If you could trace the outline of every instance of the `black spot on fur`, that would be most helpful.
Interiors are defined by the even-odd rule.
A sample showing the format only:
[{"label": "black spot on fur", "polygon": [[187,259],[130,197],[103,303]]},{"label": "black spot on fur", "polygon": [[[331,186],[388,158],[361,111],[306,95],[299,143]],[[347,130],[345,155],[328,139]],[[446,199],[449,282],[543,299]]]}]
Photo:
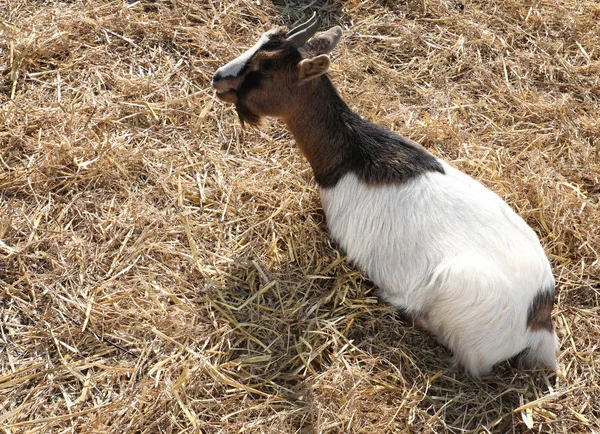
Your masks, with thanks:
[{"label": "black spot on fur", "polygon": [[527,327],[531,330],[535,331],[542,330],[553,331],[553,327],[551,315],[554,299],[554,287],[541,290],[534,298],[528,310],[528,314]]},{"label": "black spot on fur", "polygon": [[257,71],[251,71],[245,75],[244,79],[240,88],[238,92],[241,95],[243,95],[254,89],[259,88],[261,84],[262,76],[261,72]]}]

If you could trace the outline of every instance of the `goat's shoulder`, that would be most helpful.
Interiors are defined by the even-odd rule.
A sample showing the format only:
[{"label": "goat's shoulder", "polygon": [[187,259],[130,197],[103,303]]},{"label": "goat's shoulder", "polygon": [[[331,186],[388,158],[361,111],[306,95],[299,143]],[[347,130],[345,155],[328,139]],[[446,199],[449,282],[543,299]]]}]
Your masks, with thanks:
[{"label": "goat's shoulder", "polygon": [[351,139],[356,162],[356,172],[360,179],[369,184],[387,184],[400,183],[422,174],[430,172],[438,172],[444,175],[444,168],[442,162],[419,144],[374,123],[356,117],[351,120],[351,128],[355,133]]}]

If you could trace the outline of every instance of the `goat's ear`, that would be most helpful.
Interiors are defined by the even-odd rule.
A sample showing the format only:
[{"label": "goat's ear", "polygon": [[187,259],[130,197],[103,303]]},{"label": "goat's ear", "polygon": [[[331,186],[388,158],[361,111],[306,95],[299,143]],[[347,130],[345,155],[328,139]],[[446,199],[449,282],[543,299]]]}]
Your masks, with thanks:
[{"label": "goat's ear", "polygon": [[340,41],[342,34],[342,29],[338,26],[337,26],[318,34],[303,45],[300,50],[310,56],[317,56],[323,54],[329,54]]},{"label": "goat's ear", "polygon": [[330,64],[330,60],[327,55],[323,54],[312,58],[302,60],[299,64],[299,79],[303,81],[310,80],[315,78],[324,74],[328,71]]}]

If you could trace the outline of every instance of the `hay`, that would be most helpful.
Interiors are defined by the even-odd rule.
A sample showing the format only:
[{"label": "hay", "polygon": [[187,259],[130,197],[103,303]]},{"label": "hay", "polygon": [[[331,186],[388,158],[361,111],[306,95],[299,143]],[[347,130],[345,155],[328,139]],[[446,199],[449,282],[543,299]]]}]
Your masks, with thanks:
[{"label": "hay", "polygon": [[[516,1],[377,1],[373,0],[292,2],[186,0],[45,2],[14,0],[0,4],[0,399],[0,431],[8,433],[57,432],[207,432],[282,433],[305,432],[599,432],[599,408],[600,179],[600,50],[600,6],[592,0]],[[313,178],[281,124],[273,121],[266,131],[241,131],[232,108],[215,101],[208,82],[215,69],[253,43],[262,31],[306,16],[317,9],[325,25],[341,24],[348,31],[334,55],[332,78],[350,105],[365,117],[418,141],[503,196],[539,234],[552,261],[558,285],[554,316],[561,342],[560,371],[556,378],[522,372],[504,363],[482,384],[447,366],[443,349],[431,337],[399,322],[390,306],[378,304],[371,284],[352,268],[328,240]]]}]

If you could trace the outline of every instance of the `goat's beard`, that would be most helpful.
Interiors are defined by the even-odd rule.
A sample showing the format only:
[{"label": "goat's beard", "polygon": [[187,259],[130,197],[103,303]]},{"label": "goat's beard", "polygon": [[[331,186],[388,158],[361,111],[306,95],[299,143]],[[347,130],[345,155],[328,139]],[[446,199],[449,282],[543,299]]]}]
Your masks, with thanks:
[{"label": "goat's beard", "polygon": [[246,123],[252,126],[257,126],[261,125],[261,116],[260,116],[253,112],[245,105],[239,98],[235,105],[236,111],[238,115],[242,127],[244,127]]}]

